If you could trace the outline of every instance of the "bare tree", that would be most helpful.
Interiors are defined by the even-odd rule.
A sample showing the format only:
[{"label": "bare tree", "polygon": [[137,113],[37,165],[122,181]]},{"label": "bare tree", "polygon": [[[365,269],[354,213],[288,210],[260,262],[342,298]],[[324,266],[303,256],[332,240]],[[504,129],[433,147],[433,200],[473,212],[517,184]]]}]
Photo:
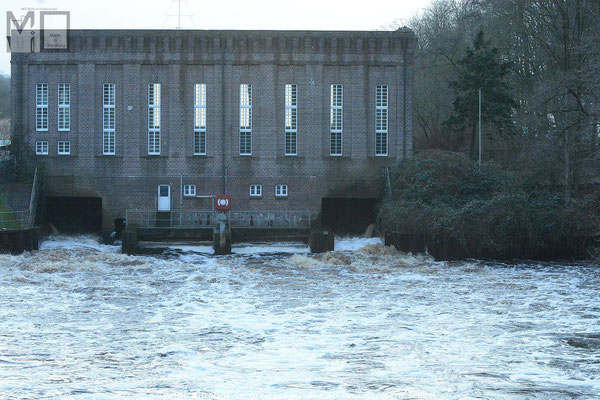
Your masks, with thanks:
[{"label": "bare tree", "polygon": [[535,134],[555,143],[562,153],[559,160],[563,166],[563,183],[567,201],[580,184],[588,179],[590,162],[597,159],[597,123],[599,119],[600,67],[597,41],[600,34],[599,2],[591,0],[513,0],[505,5],[505,9],[512,17],[513,26],[520,37],[527,37],[530,42],[523,50],[529,50],[529,56],[522,55],[516,56],[519,40],[513,39],[512,55],[520,62],[521,81],[528,90],[522,101],[529,105],[529,114],[521,121],[527,128],[531,127]]},{"label": "bare tree", "polygon": [[[437,0],[426,10],[409,22],[418,37],[414,92],[415,150],[440,149],[466,152],[469,147],[469,133],[458,129],[450,129],[443,124],[452,111],[453,93],[447,85],[458,78],[458,63],[479,29],[483,29],[499,52],[501,59],[512,63],[514,72],[510,81],[517,106],[511,115],[517,134],[514,138],[495,140],[494,145],[497,149],[510,154],[507,164],[515,168],[545,170],[540,175],[549,184],[562,183],[567,201],[578,187],[600,173],[599,135],[600,131],[600,45],[600,0]],[[489,141],[492,131],[483,136]]]}]

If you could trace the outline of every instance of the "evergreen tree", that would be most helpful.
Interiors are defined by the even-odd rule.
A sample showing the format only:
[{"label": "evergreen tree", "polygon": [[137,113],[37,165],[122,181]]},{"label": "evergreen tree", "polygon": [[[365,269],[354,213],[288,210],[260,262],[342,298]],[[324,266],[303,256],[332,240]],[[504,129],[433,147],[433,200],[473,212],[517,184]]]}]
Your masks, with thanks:
[{"label": "evergreen tree", "polygon": [[473,48],[467,49],[464,56],[457,64],[461,70],[457,80],[450,83],[450,87],[454,90],[453,112],[447,123],[451,128],[462,131],[471,131],[470,156],[476,159],[478,139],[477,131],[478,119],[478,88],[482,89],[483,96],[482,107],[482,119],[487,129],[487,134],[508,134],[514,132],[513,123],[511,116],[516,103],[512,97],[507,79],[511,71],[511,63],[500,59],[497,48],[491,47],[490,42],[484,39],[484,33],[480,29],[473,43]]}]

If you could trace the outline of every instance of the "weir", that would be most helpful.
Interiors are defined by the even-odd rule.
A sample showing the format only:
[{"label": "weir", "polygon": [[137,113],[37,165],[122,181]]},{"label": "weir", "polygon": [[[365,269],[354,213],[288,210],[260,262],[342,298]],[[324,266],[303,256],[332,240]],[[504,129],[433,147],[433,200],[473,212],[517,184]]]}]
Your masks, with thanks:
[{"label": "weir", "polygon": [[231,254],[231,243],[251,241],[302,241],[308,243],[312,252],[321,252],[333,250],[334,240],[333,232],[327,228],[316,226],[311,222],[313,216],[311,212],[306,210],[270,211],[256,210],[223,212],[208,210],[174,211],[162,212],[151,210],[128,210],[126,214],[126,227],[123,232],[122,251],[127,254],[136,254],[139,241],[173,241],[180,240],[205,242],[212,241],[215,254]]},{"label": "weir", "polygon": [[[39,229],[36,225],[36,219],[39,196],[40,181],[36,167],[31,186],[14,183],[9,183],[4,187],[0,187],[0,253],[20,254],[26,251],[38,250],[39,246]],[[28,205],[29,209],[23,209]]]}]

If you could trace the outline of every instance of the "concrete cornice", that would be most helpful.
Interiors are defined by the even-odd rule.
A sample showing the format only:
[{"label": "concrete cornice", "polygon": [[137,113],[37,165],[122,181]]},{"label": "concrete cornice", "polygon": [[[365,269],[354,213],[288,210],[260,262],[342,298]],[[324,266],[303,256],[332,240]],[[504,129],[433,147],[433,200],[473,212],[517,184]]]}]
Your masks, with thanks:
[{"label": "concrete cornice", "polygon": [[176,53],[209,54],[307,54],[334,55],[338,54],[395,55],[407,51],[409,55],[413,53],[416,41],[414,33],[409,28],[395,31],[282,31],[246,30],[69,30],[68,35],[68,50],[42,50],[42,53],[146,53],[171,54]]}]

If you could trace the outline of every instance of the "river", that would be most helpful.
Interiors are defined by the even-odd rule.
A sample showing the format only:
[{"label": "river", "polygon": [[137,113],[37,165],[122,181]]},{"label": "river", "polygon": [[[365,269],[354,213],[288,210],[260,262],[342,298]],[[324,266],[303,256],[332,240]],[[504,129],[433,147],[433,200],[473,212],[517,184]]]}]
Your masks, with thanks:
[{"label": "river", "polygon": [[92,236],[59,236],[44,242],[40,251],[16,256],[0,255],[0,399],[467,399],[591,399],[600,397],[600,267],[583,264],[505,264],[479,261],[437,262],[424,255],[407,255],[381,245],[377,239],[338,239],[335,252],[312,256],[302,244],[250,245],[234,246],[235,255],[216,257],[208,254],[210,247],[175,245],[163,250],[154,248],[156,255],[132,256],[122,255],[118,246],[100,245]]}]

